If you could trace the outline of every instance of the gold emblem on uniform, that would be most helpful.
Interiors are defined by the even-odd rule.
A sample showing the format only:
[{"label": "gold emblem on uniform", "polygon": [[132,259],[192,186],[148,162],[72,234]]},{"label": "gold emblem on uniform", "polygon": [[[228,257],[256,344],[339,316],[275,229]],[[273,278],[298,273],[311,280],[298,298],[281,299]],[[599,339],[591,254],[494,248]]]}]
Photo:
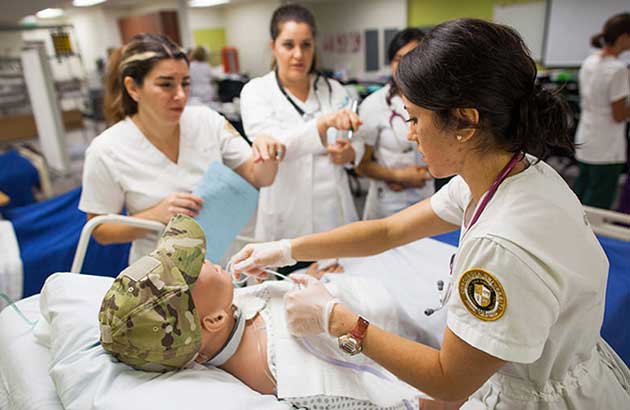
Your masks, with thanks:
[{"label": "gold emblem on uniform", "polygon": [[461,300],[469,312],[479,319],[486,321],[494,321],[500,318],[504,313],[507,306],[507,300],[505,292],[501,284],[491,273],[479,268],[472,268],[463,273],[459,281],[458,289]]}]

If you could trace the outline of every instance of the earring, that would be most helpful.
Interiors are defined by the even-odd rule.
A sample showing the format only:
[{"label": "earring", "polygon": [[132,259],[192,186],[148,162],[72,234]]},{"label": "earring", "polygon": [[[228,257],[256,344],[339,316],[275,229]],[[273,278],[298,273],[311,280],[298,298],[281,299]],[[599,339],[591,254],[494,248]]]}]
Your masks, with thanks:
[{"label": "earring", "polygon": [[461,142],[463,137],[461,136],[463,135],[458,135],[456,136],[457,140]]}]

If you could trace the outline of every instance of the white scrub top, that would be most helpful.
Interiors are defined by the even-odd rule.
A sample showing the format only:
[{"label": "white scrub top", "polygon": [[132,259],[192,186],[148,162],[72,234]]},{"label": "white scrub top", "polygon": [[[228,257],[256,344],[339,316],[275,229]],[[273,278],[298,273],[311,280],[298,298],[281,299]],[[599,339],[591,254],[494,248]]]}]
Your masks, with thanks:
[{"label": "white scrub top", "polygon": [[[453,268],[453,291],[449,301],[447,325],[451,331],[467,343],[491,355],[509,362],[486,382],[471,398],[466,409],[630,409],[630,371],[600,337],[600,330],[603,319],[608,261],[585,216],[582,206],[561,177],[549,166],[541,161],[502,183],[474,226],[461,237]],[[471,198],[469,188],[461,177],[457,176],[431,198],[432,209],[444,220],[463,225],[464,212]]]},{"label": "white scrub top", "polygon": [[[192,192],[211,162],[220,161],[234,170],[251,157],[251,149],[245,141],[222,116],[206,107],[193,107],[187,106],[180,119],[180,142],[178,163],[174,163],[152,144],[146,138],[129,117],[110,127],[92,141],[86,152],[83,176],[83,186],[79,209],[87,213],[99,214],[118,213],[125,207],[129,216],[154,206],[170,194],[176,192]],[[157,243],[157,234],[151,233],[145,237],[134,241],[130,253],[129,262],[131,263],[152,251]]]},{"label": "white scrub top", "polygon": [[630,72],[623,62],[611,56],[602,57],[599,52],[588,57],[583,63],[579,72],[579,82],[581,102],[581,108],[580,121],[576,133],[576,158],[583,162],[591,164],[608,164],[625,163],[626,157],[625,122],[614,122],[612,115],[611,103],[630,96]]},{"label": "white scrub top", "polygon": [[[326,149],[321,142],[315,121],[319,115],[335,111],[349,105],[349,99],[343,87],[335,80],[328,80],[331,87],[330,92],[324,78],[320,77],[315,85],[315,75],[311,76],[311,85],[307,99],[304,103],[287,91],[288,96],[306,113],[303,118],[282,93],[273,72],[252,80],[246,84],[241,93],[241,112],[245,133],[254,140],[257,134],[265,133],[272,136],[286,145],[287,149],[284,161],[279,164],[279,169],[273,185],[261,189],[255,232],[256,240],[266,241],[295,237],[311,233],[325,231],[358,219],[356,211],[349,188],[347,175],[343,166],[333,164],[328,157]],[[338,132],[333,129],[328,129],[328,143],[334,143]],[[362,144],[354,140],[353,144],[358,157],[362,150]]]},{"label": "white scrub top", "polygon": [[[389,106],[386,100],[392,86],[388,84],[370,95],[362,102],[359,113],[363,123],[357,134],[365,144],[374,147],[376,162],[380,165],[387,168],[401,168],[415,165],[426,166],[421,154],[417,151],[417,144],[407,140],[408,126],[405,121],[409,118],[402,99],[399,95],[393,96]],[[432,181],[428,181],[423,188],[411,188],[398,192],[391,190],[384,181],[370,180],[364,211],[363,219],[377,219],[385,217],[397,212],[421,200],[430,196],[434,193],[434,185]],[[392,117],[393,112],[398,114]]]}]

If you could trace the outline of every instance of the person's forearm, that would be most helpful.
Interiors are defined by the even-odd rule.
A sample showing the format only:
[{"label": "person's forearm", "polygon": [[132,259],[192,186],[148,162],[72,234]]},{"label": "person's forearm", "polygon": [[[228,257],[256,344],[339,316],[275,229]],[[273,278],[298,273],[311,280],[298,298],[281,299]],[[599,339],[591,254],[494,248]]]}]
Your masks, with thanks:
[{"label": "person's forearm", "polygon": [[144,229],[127,225],[112,223],[106,223],[99,226],[93,230],[92,235],[99,244],[104,245],[124,243],[127,243],[143,237],[149,232]]},{"label": "person's forearm", "polygon": [[[363,353],[401,379],[421,391],[438,400],[449,401],[463,400],[473,392],[462,388],[463,383],[458,380],[454,380],[446,375],[440,360],[440,351],[434,348],[401,337],[385,331],[374,324],[370,324],[363,342]],[[333,307],[330,320],[331,326],[330,332],[332,336],[337,337],[350,332],[356,324],[358,316],[344,305],[338,304]]]},{"label": "person's forearm", "polygon": [[355,168],[359,175],[363,176],[377,180],[393,182],[399,182],[398,179],[399,179],[394,169],[387,168],[379,164],[375,161],[370,160],[366,161],[364,159],[359,166]]},{"label": "person's forearm", "polygon": [[304,261],[340,257],[356,257],[373,255],[384,251],[392,247],[387,239],[387,224],[382,220],[371,220],[369,221],[361,221],[342,226],[331,231],[303,236],[291,240],[291,254],[294,259]]}]

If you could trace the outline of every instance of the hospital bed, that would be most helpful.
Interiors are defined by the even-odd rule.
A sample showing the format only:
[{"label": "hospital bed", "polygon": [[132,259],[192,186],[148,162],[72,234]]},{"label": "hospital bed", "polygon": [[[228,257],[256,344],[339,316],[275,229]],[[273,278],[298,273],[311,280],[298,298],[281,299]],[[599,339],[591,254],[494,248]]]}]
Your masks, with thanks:
[{"label": "hospital bed", "polygon": [[[65,285],[55,289],[54,296],[46,293],[29,297],[16,303],[27,318],[22,318],[10,307],[0,313],[0,409],[127,409],[132,402],[134,409],[202,408],[241,409],[291,409],[289,405],[271,396],[265,396],[254,392],[228,374],[218,369],[194,369],[164,374],[154,374],[135,371],[115,361],[98,345],[97,313],[101,298],[113,279],[68,273],[55,275],[48,281],[65,280]],[[445,323],[445,310],[426,317],[424,310],[439,304],[436,281],[448,279],[448,262],[455,247],[430,239],[425,239],[372,257],[344,259],[340,260],[346,270],[345,275],[359,275],[379,280],[396,298],[402,328],[405,334],[435,346],[440,345]],[[56,332],[67,334],[67,344],[85,337],[89,339],[74,355],[62,358],[64,347],[50,338],[50,327],[61,326]],[[59,315],[55,325],[45,326],[50,322],[41,315],[40,304],[47,307],[48,319]],[[79,366],[75,376],[62,375],[64,366]],[[72,327],[77,323],[91,323],[88,329]],[[62,305],[51,308],[52,298]],[[36,326],[32,326],[25,320],[38,321]]]}]

